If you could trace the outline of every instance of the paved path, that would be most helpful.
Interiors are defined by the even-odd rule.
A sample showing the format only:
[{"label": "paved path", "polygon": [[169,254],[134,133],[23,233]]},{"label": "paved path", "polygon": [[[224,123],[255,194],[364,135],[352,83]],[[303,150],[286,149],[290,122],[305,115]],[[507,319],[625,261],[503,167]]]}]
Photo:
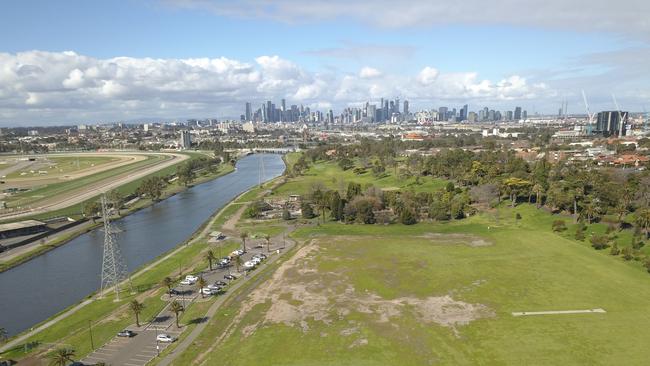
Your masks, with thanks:
[{"label": "paved path", "polygon": [[574,314],[597,313],[606,313],[605,309],[597,308],[596,309],[576,310],[551,311],[524,312],[513,312],[512,315],[517,317],[518,316],[548,315],[569,314]]}]

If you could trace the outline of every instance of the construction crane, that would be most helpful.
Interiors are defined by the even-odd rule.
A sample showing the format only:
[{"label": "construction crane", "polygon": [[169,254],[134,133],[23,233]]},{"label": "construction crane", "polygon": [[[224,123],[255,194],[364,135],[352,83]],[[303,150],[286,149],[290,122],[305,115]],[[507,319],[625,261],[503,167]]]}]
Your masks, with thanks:
[{"label": "construction crane", "polygon": [[618,115],[619,119],[619,133],[618,137],[623,136],[623,131],[624,125],[620,107],[619,106],[616,99],[615,95],[612,92],[612,97],[617,110]]},{"label": "construction crane", "polygon": [[589,107],[586,95],[584,91],[585,90],[582,90],[582,94],[588,118],[587,133],[589,136],[592,132],[593,125],[593,121],[595,114],[596,113],[591,113]]}]

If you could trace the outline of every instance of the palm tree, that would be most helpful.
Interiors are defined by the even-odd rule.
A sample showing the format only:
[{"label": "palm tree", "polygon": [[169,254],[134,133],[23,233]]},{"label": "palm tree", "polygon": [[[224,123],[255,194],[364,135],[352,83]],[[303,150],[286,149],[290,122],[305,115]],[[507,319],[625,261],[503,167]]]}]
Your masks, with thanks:
[{"label": "palm tree", "polygon": [[617,212],[618,218],[618,222],[621,227],[623,222],[623,217],[628,213],[628,209],[627,204],[623,203],[620,203],[615,209],[616,214]]},{"label": "palm tree", "polygon": [[587,216],[588,222],[590,224],[592,223],[592,219],[600,212],[600,208],[597,206],[597,202],[588,202],[584,207],[582,213]]},{"label": "palm tree", "polygon": [[171,297],[171,291],[174,284],[174,282],[170,277],[166,277],[162,280],[161,284],[166,287],[168,288],[168,293]]},{"label": "palm tree", "polygon": [[177,329],[179,326],[179,313],[183,312],[185,310],[183,306],[178,302],[175,300],[171,303],[170,308],[170,309],[175,315]]},{"label": "palm tree", "polygon": [[264,237],[265,241],[266,239],[267,248],[267,252],[271,253],[270,252],[270,238],[271,238],[269,234],[265,234]]},{"label": "palm tree", "polygon": [[202,290],[207,284],[207,281],[201,276],[200,276],[197,282],[198,291],[201,293],[202,299],[204,296],[204,294]]},{"label": "palm tree", "polygon": [[650,226],[650,208],[644,208],[637,211],[635,217],[636,215],[636,224],[644,230],[646,238],[648,237],[648,233]]},{"label": "palm tree", "polygon": [[204,257],[209,263],[209,268],[211,272],[212,270],[212,264],[216,257],[213,251],[212,250],[208,250],[205,254]]},{"label": "palm tree", "polygon": [[239,272],[239,269],[242,264],[242,261],[241,256],[236,256],[235,259],[236,271]]},{"label": "palm tree", "polygon": [[73,362],[73,357],[75,356],[75,352],[73,349],[63,348],[58,348],[54,353],[49,356],[51,360],[50,365],[53,366],[66,366],[69,362]]},{"label": "palm tree", "polygon": [[249,236],[250,235],[246,232],[242,232],[240,235],[240,237],[242,241],[243,246],[243,250],[246,251],[246,240]]},{"label": "palm tree", "polygon": [[132,300],[129,305],[130,309],[134,314],[136,318],[136,324],[138,327],[140,326],[139,321],[139,316],[141,312],[142,312],[144,308],[144,304],[137,301],[138,300]]},{"label": "palm tree", "polygon": [[0,341],[5,342],[8,338],[8,334],[7,330],[4,327],[0,327]]}]

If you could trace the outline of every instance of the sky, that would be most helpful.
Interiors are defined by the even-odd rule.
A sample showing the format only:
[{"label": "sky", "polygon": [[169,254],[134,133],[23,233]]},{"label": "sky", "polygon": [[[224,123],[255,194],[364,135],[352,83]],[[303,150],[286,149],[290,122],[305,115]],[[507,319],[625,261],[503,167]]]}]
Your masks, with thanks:
[{"label": "sky", "polygon": [[533,113],[556,113],[566,98],[569,113],[585,113],[582,91],[587,95],[591,111],[614,109],[613,94],[623,110],[642,111],[650,106],[650,0],[465,0],[461,1],[437,0],[127,0],[115,1],[93,0],[6,0],[0,6],[0,126],[54,125],[137,120],[141,119],[238,118],[248,100],[256,107],[266,100],[308,106],[338,112],[345,107],[378,102],[382,97],[408,99],[412,110],[469,105],[469,110],[490,109],[511,110],[517,105]]}]

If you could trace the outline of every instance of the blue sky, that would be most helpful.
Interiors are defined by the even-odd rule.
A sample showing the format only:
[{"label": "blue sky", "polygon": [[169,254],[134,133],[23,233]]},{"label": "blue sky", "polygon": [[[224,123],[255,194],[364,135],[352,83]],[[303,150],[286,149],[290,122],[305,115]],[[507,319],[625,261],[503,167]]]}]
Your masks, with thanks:
[{"label": "blue sky", "polygon": [[[224,1],[198,0],[52,1],[23,0],[4,3],[0,15],[0,51],[7,70],[0,88],[0,123],[49,123],[90,119],[126,119],[142,117],[181,117],[238,116],[243,100],[259,102],[267,98],[287,98],[294,102],[336,109],[385,96],[401,95],[419,109],[462,104],[508,109],[521,105],[543,113],[556,111],[561,99],[568,98],[575,112],[582,112],[580,89],[585,89],[596,108],[611,108],[609,91],[615,91],[626,108],[639,111],[650,97],[648,61],[650,35],[643,15],[649,6],[642,1],[624,0],[634,11],[619,14],[605,2],[576,0],[573,9],[560,1],[519,3],[515,10],[512,0],[468,1],[467,5],[440,2],[434,10],[427,0],[407,0],[403,2],[367,1],[327,1],[263,0]],[[203,72],[199,79],[214,78],[214,83],[205,83],[205,94],[197,98],[202,89],[180,83],[171,79],[133,83],[128,77],[144,80],[154,67],[160,74],[185,76]],[[176,61],[203,58],[232,60],[237,66],[207,68],[203,66],[179,67]],[[61,86],[76,68],[82,81]],[[40,76],[18,72],[21,65],[33,66]],[[426,67],[436,70],[424,83],[421,73]],[[609,25],[597,21],[605,14],[616,21]],[[362,68],[373,69],[372,77],[360,77]],[[278,56],[270,62],[260,63],[261,56]],[[147,57],[163,61],[157,65],[146,64]],[[63,51],[73,51],[75,56],[60,57]],[[218,89],[228,79],[229,88]],[[92,103],[74,98],[94,98]],[[32,79],[49,80],[40,85]],[[626,24],[623,32],[615,24]],[[130,58],[116,63],[116,57]],[[242,72],[248,73],[242,82]]]}]

